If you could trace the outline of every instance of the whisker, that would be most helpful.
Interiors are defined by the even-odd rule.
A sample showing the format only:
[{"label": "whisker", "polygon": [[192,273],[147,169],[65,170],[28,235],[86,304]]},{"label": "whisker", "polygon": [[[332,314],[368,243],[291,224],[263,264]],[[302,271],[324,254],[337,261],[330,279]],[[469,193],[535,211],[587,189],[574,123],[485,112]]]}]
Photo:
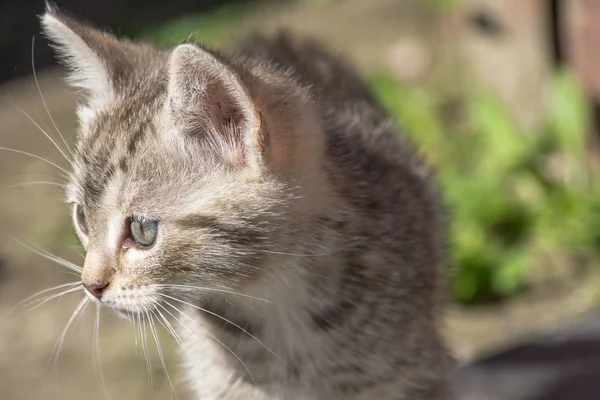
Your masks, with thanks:
[{"label": "whisker", "polygon": [[35,293],[31,295],[25,299],[19,302],[9,313],[9,315],[13,312],[20,307],[22,307],[26,305],[24,304],[29,302],[38,296],[49,292],[67,287],[71,286],[80,285],[81,285],[81,281],[75,281],[77,282],[72,282],[63,284],[42,290]]},{"label": "whisker", "polygon": [[[220,340],[206,329],[202,328],[205,333],[212,337],[216,341],[219,343],[235,357],[242,365],[254,383],[256,384],[256,381],[248,368],[238,355],[234,352]],[[199,341],[200,340],[191,330],[169,311],[163,306],[159,303],[156,303],[164,310],[169,314],[183,327],[194,337]],[[192,318],[167,301],[164,302],[185,317],[191,321],[194,322]]]},{"label": "whisker", "polygon": [[155,327],[154,320],[148,311],[149,310],[144,310],[147,316],[150,329],[155,341],[156,347],[158,352],[159,358],[168,381],[170,386],[171,392],[175,394],[175,398],[178,398],[177,394],[169,374],[166,365],[164,358],[162,349]]},{"label": "whisker", "polygon": [[[178,345],[182,347],[184,346],[183,342],[180,337],[172,326],[169,322],[156,306],[157,305],[154,305],[154,309],[159,316],[161,317],[162,321],[160,319],[159,321],[162,325],[173,337],[176,341]],[[152,302],[156,303],[156,300]]]},{"label": "whisker", "polygon": [[16,238],[8,234],[7,234],[10,238],[22,246],[34,253],[40,256],[50,260],[70,270],[79,274],[82,272],[82,268],[77,265],[59,257],[35,245],[31,244],[27,244]]},{"label": "whisker", "polygon": [[69,319],[58,341],[54,347],[53,351],[53,355],[49,361],[47,368],[52,364],[53,366],[53,370],[56,372],[58,360],[60,356],[60,352],[62,348],[66,335],[69,329],[77,317],[80,313],[88,304],[90,300],[87,296],[85,296],[78,305],[72,315]]},{"label": "whisker", "polygon": [[12,103],[13,107],[22,114],[51,142],[65,159],[72,165],[71,161],[62,150],[55,141],[50,134],[45,131],[30,115],[14,103]]},{"label": "whisker", "polygon": [[149,379],[149,389],[150,393],[153,393],[153,372],[151,358],[150,358],[147,346],[147,335],[146,337],[147,332],[145,328],[145,324],[146,323],[142,324],[142,316],[138,313],[136,313],[138,319],[140,330],[140,340],[142,352],[147,364],[147,371]]},{"label": "whisker", "polygon": [[137,355],[138,353],[138,345],[139,347],[138,338],[138,330],[137,321],[134,316],[130,321],[132,323],[134,332],[134,350],[135,348],[134,354]]},{"label": "whisker", "polygon": [[[352,241],[351,243],[340,248],[319,253],[312,253],[314,254],[308,253],[304,254],[300,253],[294,253],[284,252],[269,250],[256,250],[259,252],[270,254],[284,255],[288,256],[299,257],[321,257],[337,253],[345,250],[353,244]],[[357,240],[353,241],[356,242]]]},{"label": "whisker", "polygon": [[85,260],[85,255],[80,251],[79,250],[80,246],[70,246],[71,250],[75,252],[77,254],[82,258]]},{"label": "whisker", "polygon": [[0,150],[11,152],[28,156],[44,162],[48,164],[53,166],[66,174],[67,175],[62,177],[67,177],[69,174],[69,172],[55,163],[42,157],[25,151],[9,148],[4,147],[0,147]]},{"label": "whisker", "polygon": [[94,327],[94,341],[95,345],[93,354],[95,354],[95,358],[96,364],[95,362],[94,367],[98,371],[100,378],[105,398],[107,399],[109,398],[106,386],[103,372],[101,364],[100,353],[99,336],[100,314],[100,304],[96,304],[96,315]]},{"label": "whisker", "polygon": [[281,252],[277,251],[263,250],[256,250],[259,252],[270,254],[284,255],[288,256],[301,257],[319,257],[328,255],[333,254],[340,251],[341,250],[328,251],[328,252],[312,254],[308,253],[307,254],[293,253]]},{"label": "whisker", "polygon": [[63,188],[65,187],[65,185],[60,183],[55,182],[41,181],[33,181],[29,182],[26,182],[10,185],[9,184],[8,188],[11,188],[23,186],[38,185],[42,185],[57,186]]},{"label": "whisker", "polygon": [[[50,129],[47,124],[47,120],[46,122],[42,116],[41,116],[37,110],[33,110],[33,111],[30,115],[32,118],[33,119],[40,124],[40,125],[44,130],[44,131],[48,132],[51,130]],[[13,105],[15,104],[13,101]]]},{"label": "whisker", "polygon": [[14,171],[3,169],[1,171],[0,169],[0,174],[11,175],[40,175],[52,177],[60,179],[62,179],[65,177],[62,175],[57,175],[50,172],[30,171]]},{"label": "whisker", "polygon": [[245,329],[237,324],[220,315],[193,304],[162,293],[158,293],[158,295],[162,296],[189,306],[216,317],[230,324],[243,332],[256,341],[269,352],[282,362],[286,367],[290,368],[286,361],[285,361],[261,341]]},{"label": "whisker", "polygon": [[81,273],[83,268],[78,265],[68,261],[50,252],[35,245],[32,246],[39,251],[41,256],[43,256],[77,273]]},{"label": "whisker", "polygon": [[[50,112],[44,97],[41,90],[38,80],[35,65],[34,56],[34,52],[35,36],[32,37],[31,57],[32,67],[32,71],[34,79],[36,86],[44,107],[55,129],[69,153],[73,156],[73,153],[70,148],[62,134],[58,128]],[[64,157],[71,163],[70,159],[66,156],[58,145],[52,139],[52,141]]]},{"label": "whisker", "polygon": [[36,310],[49,301],[67,294],[75,292],[81,290],[83,290],[83,285],[79,285],[79,286],[73,288],[54,295],[48,297],[44,299],[40,299],[23,305],[22,307],[27,307],[31,306],[36,303],[38,303],[36,305],[26,311],[29,312]]},{"label": "whisker", "polygon": [[344,251],[353,246],[362,242],[364,240],[359,237],[355,237],[350,239],[348,243],[338,248],[331,250],[325,248],[325,251],[318,253],[296,253],[290,252],[260,249],[256,250],[256,251],[268,254],[273,254],[289,256],[298,257],[320,257],[338,253]]},{"label": "whisker", "polygon": [[268,303],[271,303],[271,301],[253,296],[235,292],[227,290],[205,287],[187,285],[175,284],[155,284],[151,286],[159,288],[185,289],[188,290],[202,290],[211,292],[215,292],[224,293],[247,298]]}]

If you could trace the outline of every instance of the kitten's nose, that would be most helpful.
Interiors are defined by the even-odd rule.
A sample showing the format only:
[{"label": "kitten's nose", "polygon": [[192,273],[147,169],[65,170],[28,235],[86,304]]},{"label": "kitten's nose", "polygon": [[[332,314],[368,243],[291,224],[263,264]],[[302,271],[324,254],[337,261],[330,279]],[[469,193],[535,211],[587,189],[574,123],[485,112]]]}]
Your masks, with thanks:
[{"label": "kitten's nose", "polygon": [[84,287],[89,293],[95,297],[100,300],[102,296],[103,292],[108,285],[108,282],[102,282],[98,283],[88,284],[84,283],[83,285]]}]

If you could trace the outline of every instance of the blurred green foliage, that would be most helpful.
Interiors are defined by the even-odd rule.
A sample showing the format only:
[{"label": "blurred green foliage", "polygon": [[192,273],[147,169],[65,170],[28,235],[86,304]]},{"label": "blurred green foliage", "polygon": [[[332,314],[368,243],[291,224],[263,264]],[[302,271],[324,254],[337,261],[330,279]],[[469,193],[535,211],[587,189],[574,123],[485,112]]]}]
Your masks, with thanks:
[{"label": "blurred green foliage", "polygon": [[213,46],[221,46],[227,44],[228,40],[233,37],[232,33],[237,27],[245,16],[247,16],[250,10],[248,5],[241,3],[230,2],[218,7],[209,13],[197,14],[192,14],[169,22],[160,26],[151,26],[141,32],[140,36],[160,46],[172,46],[187,41],[191,41]]},{"label": "blurred green foliage", "polygon": [[436,167],[438,180],[443,190],[449,211],[449,233],[453,270],[452,293],[458,302],[469,303],[493,300],[513,294],[524,287],[530,267],[541,260],[541,255],[553,256],[564,255],[573,260],[591,256],[600,249],[600,181],[590,175],[586,158],[587,106],[584,97],[572,75],[567,71],[559,71],[554,77],[551,85],[549,118],[540,130],[529,132],[519,129],[499,100],[489,93],[473,93],[467,96],[463,123],[447,123],[442,100],[431,91],[403,87],[386,74],[379,74],[372,79],[374,89],[405,131],[421,149],[426,159]]},{"label": "blurred green foliage", "polygon": [[463,0],[425,0],[424,5],[437,12],[443,12],[452,11],[458,8],[461,4]]}]

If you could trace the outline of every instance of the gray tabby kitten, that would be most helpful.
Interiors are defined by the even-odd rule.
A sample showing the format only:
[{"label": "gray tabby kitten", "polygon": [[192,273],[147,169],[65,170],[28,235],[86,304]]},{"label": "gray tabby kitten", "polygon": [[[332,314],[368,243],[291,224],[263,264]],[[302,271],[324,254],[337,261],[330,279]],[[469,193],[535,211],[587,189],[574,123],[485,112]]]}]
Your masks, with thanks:
[{"label": "gray tabby kitten", "polygon": [[450,400],[446,377],[451,363],[436,327],[444,254],[444,232],[440,205],[428,173],[354,70],[313,43],[295,41],[284,35],[270,39],[252,38],[228,55],[193,44],[182,44],[170,50],[158,50],[147,44],[120,40],[48,8],[41,25],[71,72],[71,84],[85,91],[85,102],[78,108],[80,127],[72,174],[66,195],[73,208],[74,227],[87,253],[81,278],[89,298],[130,319],[161,313],[178,330],[189,383],[198,399]]}]

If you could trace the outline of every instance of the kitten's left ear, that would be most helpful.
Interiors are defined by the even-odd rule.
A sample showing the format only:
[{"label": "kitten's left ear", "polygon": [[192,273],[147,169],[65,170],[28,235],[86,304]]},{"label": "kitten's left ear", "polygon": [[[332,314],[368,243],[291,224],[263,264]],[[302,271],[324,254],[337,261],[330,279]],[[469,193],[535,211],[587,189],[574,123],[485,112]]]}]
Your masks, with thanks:
[{"label": "kitten's left ear", "polygon": [[247,89],[238,74],[209,51],[191,44],[181,44],[172,51],[169,62],[169,85],[168,89],[169,111],[184,135],[213,146],[214,149],[219,151],[226,162],[232,165],[248,165],[261,169],[266,149],[265,133],[261,129],[261,117]]},{"label": "kitten's left ear", "polygon": [[45,13],[41,18],[41,23],[44,33],[53,44],[62,62],[70,71],[68,78],[71,85],[85,90],[87,97],[87,104],[91,109],[95,109],[113,100],[118,89],[126,81],[130,81],[132,72],[136,69],[134,63],[143,65],[143,54],[141,46],[124,40],[119,40],[115,36],[99,30],[76,20],[59,11],[56,7],[47,4]]}]

